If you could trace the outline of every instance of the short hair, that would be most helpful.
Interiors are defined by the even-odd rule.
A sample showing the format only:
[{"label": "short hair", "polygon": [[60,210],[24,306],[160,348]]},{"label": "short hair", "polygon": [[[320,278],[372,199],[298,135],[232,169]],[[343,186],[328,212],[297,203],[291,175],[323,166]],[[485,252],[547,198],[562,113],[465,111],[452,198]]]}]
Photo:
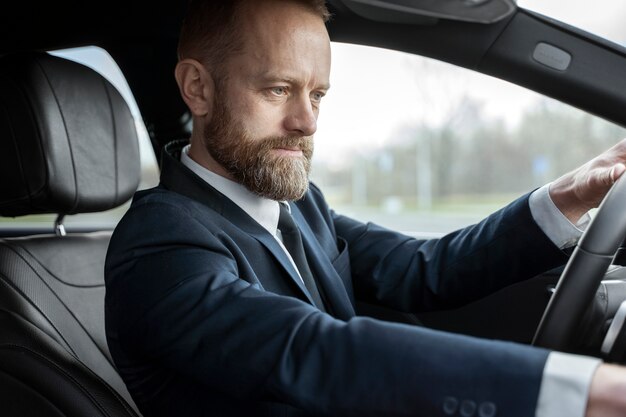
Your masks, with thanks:
[{"label": "short hair", "polygon": [[[219,73],[221,64],[230,56],[243,48],[241,36],[242,31],[237,30],[237,18],[243,5],[249,2],[268,1],[266,0],[190,0],[180,33],[178,45],[178,60],[189,58],[195,59]],[[281,0],[300,4],[319,16],[325,22],[329,21],[330,15],[324,0]]]}]

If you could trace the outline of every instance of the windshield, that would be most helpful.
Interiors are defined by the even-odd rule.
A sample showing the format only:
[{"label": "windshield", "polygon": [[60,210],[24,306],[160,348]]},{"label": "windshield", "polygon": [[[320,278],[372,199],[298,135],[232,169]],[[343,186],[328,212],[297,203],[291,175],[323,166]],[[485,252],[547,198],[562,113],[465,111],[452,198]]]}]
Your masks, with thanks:
[{"label": "windshield", "polygon": [[518,0],[518,6],[561,21],[607,39],[622,46],[626,46],[626,26],[623,22],[626,18],[626,2],[622,0],[595,0],[591,3],[587,0]]}]

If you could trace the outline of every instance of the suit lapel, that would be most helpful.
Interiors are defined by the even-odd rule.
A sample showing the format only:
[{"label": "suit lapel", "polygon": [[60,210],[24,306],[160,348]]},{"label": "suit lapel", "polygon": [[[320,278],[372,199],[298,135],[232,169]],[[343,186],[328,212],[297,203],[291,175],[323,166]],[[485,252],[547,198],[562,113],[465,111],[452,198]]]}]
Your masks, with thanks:
[{"label": "suit lapel", "polygon": [[321,290],[325,296],[328,307],[333,315],[338,318],[346,320],[355,316],[355,312],[345,288],[341,280],[314,234],[299,208],[295,204],[290,203],[292,216],[298,225],[302,233],[304,247],[311,270],[316,278]]},{"label": "suit lapel", "polygon": [[185,141],[172,142],[166,146],[162,153],[161,170],[161,183],[164,187],[204,204],[224,217],[243,231],[256,239],[272,254],[299,289],[302,295],[313,305],[313,300],[286,254],[274,237],[243,210],[233,202],[199,177],[185,166],[179,162],[180,149],[189,142]]},{"label": "suit lapel", "polygon": [[304,285],[304,284],[285,252],[273,236],[270,235],[266,230],[261,227],[262,231],[260,233],[256,233],[249,231],[247,232],[251,235],[266,247],[279,262],[288,274],[291,279],[298,287],[302,293],[307,299],[310,304],[314,305],[314,302],[309,292]]}]

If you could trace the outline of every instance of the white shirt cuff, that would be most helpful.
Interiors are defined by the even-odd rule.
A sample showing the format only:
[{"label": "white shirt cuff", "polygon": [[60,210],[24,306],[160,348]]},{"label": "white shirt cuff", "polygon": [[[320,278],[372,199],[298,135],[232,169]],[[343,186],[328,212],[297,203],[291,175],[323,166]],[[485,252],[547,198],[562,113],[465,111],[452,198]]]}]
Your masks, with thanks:
[{"label": "white shirt cuff", "polygon": [[569,354],[558,352],[550,352],[544,370],[536,410],[535,417],[585,417],[587,403],[591,381],[596,369],[603,362],[599,359],[585,356]]},{"label": "white shirt cuff", "polygon": [[591,218],[587,212],[574,226],[556,206],[549,195],[549,190],[550,184],[546,184],[532,193],[529,199],[530,210],[533,218],[540,228],[553,243],[560,249],[564,249],[576,245],[590,221]]}]

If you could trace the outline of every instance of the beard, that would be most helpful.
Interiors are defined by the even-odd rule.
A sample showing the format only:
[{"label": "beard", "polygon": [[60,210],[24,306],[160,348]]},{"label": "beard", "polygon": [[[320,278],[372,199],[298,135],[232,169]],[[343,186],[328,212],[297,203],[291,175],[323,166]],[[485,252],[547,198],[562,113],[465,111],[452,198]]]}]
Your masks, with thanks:
[{"label": "beard", "polygon": [[[241,124],[233,119],[231,110],[225,100],[221,99],[220,94],[216,93],[214,101],[215,111],[211,121],[205,125],[204,144],[208,152],[235,180],[243,185],[251,192],[262,197],[278,201],[301,199],[308,189],[313,149],[313,138],[300,136],[274,136],[262,138],[252,138]],[[279,155],[272,151],[277,149],[298,149],[302,151],[302,156]]]}]

